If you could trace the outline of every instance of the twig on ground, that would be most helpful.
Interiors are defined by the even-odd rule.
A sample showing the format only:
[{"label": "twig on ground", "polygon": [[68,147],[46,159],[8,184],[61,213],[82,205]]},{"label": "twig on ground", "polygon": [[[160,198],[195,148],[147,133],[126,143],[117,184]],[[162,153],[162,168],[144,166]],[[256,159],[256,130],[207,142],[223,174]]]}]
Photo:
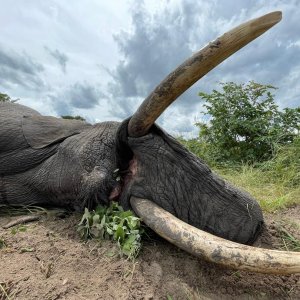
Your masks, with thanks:
[{"label": "twig on ground", "polygon": [[24,216],[14,220],[10,222],[3,226],[4,229],[7,229],[16,225],[17,225],[30,222],[39,220],[41,216],[35,215],[30,215],[28,216]]},{"label": "twig on ground", "polygon": [[[3,299],[11,300],[10,296],[8,294],[2,284],[1,282],[0,285],[0,291],[1,291],[0,295],[0,299]],[[3,295],[3,298],[2,297]]]}]

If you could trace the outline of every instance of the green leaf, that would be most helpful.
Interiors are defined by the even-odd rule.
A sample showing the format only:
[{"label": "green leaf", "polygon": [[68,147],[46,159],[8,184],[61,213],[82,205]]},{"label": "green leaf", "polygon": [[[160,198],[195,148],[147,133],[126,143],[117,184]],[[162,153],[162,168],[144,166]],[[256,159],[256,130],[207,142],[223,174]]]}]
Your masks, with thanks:
[{"label": "green leaf", "polygon": [[114,231],[113,233],[113,230],[108,227],[106,227],[106,231],[109,235],[113,235]]},{"label": "green leaf", "polygon": [[119,217],[123,219],[127,218],[128,217],[132,217],[133,216],[133,212],[129,210],[121,212]]},{"label": "green leaf", "polygon": [[135,217],[131,217],[129,220],[129,223],[128,224],[131,229],[136,229],[134,228],[139,227],[139,218]]},{"label": "green leaf", "polygon": [[96,214],[92,217],[93,223],[93,225],[96,224],[100,223],[100,216],[97,214]]},{"label": "green leaf", "polygon": [[106,219],[106,217],[104,214],[103,217],[102,217],[100,225],[103,227],[105,223]]},{"label": "green leaf", "polygon": [[89,208],[85,208],[85,211],[79,224],[80,225],[81,225],[85,222],[88,222],[91,217],[91,215],[88,209]]},{"label": "green leaf", "polygon": [[124,228],[123,230],[122,226],[118,226],[114,235],[114,239],[120,241],[120,243],[122,243],[124,239],[125,235]]}]

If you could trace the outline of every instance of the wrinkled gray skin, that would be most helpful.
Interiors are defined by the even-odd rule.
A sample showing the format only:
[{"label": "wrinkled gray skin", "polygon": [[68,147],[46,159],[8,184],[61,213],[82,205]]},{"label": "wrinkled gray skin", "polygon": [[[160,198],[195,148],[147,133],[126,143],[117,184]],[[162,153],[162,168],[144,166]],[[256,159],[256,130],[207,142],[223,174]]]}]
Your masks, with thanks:
[{"label": "wrinkled gray skin", "polygon": [[[130,196],[147,198],[189,224],[224,238],[246,244],[252,243],[259,234],[263,226],[263,218],[259,204],[248,194],[239,190],[221,179],[211,171],[203,161],[189,152],[173,138],[154,125],[146,136],[138,138],[129,138],[127,132],[127,123],[107,122],[91,125],[81,121],[73,121],[50,117],[44,117],[30,108],[18,104],[0,103],[0,204],[30,204],[62,206],[81,211],[86,205],[91,208],[98,204],[107,204],[111,199],[118,200],[124,208],[129,208]],[[117,174],[113,171],[120,169],[121,181],[116,181]]]}]

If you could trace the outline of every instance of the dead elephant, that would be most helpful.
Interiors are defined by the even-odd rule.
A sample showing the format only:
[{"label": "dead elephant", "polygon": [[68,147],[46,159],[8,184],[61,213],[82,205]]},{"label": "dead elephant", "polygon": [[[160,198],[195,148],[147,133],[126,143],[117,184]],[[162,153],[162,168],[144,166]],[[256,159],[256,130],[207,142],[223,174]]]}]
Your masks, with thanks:
[{"label": "dead elephant", "polygon": [[300,254],[260,249],[238,244],[251,244],[260,233],[263,227],[263,215],[257,202],[248,194],[232,186],[213,173],[202,160],[192,154],[154,123],[159,116],[175,99],[200,78],[232,54],[276,24],[281,18],[281,12],[274,12],[243,24],[220,37],[195,54],[165,78],[159,86],[150,94],[131,118],[121,123],[107,122],[93,125],[80,121],[74,121],[42,116],[37,112],[27,107],[12,103],[0,103],[0,204],[49,204],[68,207],[79,210],[86,206],[93,207],[99,203],[106,204],[113,199],[119,201],[124,208],[132,207],[144,220],[153,229],[168,240],[187,251],[215,262],[236,268],[269,273],[292,273],[300,271]]}]

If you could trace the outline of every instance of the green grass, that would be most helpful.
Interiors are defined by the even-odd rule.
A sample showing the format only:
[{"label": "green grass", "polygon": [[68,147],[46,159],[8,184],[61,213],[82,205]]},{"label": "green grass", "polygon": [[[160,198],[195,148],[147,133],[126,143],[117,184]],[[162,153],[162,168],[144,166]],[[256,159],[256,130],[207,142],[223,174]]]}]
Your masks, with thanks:
[{"label": "green grass", "polygon": [[278,230],[281,238],[282,244],[282,250],[291,251],[295,251],[300,252],[300,241],[289,232],[283,228],[279,228]]},{"label": "green grass", "polygon": [[227,180],[237,186],[242,188],[251,194],[255,198],[256,198],[265,212],[272,212],[286,208],[295,204],[300,204],[300,186],[289,186],[286,181],[281,179],[277,174],[275,177],[273,170],[269,171],[259,167],[247,166],[243,166],[235,169],[215,169],[215,171]]},{"label": "green grass", "polygon": [[16,225],[18,226],[14,226],[11,230],[11,234],[15,235],[16,234],[20,232],[26,232],[28,227],[25,225]]}]

